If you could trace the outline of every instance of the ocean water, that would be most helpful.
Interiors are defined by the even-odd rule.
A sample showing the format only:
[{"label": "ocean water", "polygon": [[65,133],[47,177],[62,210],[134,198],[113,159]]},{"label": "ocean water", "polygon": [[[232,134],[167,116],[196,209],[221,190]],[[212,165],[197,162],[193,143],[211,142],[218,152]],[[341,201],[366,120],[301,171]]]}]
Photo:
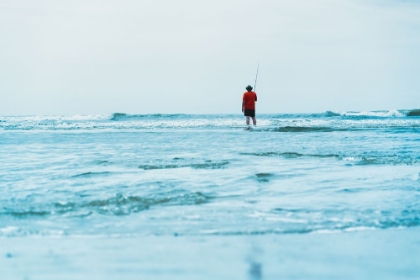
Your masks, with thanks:
[{"label": "ocean water", "polygon": [[[257,114],[258,125],[251,130],[245,130],[245,118],[240,115],[134,115],[119,113],[89,116],[0,116],[0,236],[5,240],[27,240],[35,238],[151,238],[156,240],[174,237],[188,239],[215,237],[219,240],[258,236],[286,236],[290,239],[313,235],[344,234],[351,232],[393,231],[397,229],[410,229],[420,227],[420,118],[408,110],[365,112],[330,112],[311,114]],[[251,279],[263,279],[261,275],[250,271]]]}]

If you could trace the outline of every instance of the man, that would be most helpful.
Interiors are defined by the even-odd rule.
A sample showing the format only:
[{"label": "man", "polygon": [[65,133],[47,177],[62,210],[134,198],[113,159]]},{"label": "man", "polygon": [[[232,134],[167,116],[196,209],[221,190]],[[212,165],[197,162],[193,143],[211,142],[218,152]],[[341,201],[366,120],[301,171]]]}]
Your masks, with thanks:
[{"label": "man", "polygon": [[255,102],[257,101],[257,97],[256,93],[252,91],[252,86],[248,85],[246,88],[247,92],[243,93],[242,111],[246,117],[246,123],[249,127],[250,123],[250,119],[251,117],[253,121],[253,125],[256,126],[255,109]]}]

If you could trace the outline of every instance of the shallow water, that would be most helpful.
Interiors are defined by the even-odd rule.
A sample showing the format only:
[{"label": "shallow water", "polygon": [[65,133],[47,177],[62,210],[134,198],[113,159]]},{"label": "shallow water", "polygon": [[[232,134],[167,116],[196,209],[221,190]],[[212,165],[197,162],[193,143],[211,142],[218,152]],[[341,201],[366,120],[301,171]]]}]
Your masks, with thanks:
[{"label": "shallow water", "polygon": [[0,236],[5,238],[56,237],[108,237],[116,238],[158,236],[177,236],[187,238],[218,236],[290,235],[336,233],[355,231],[406,229],[420,226],[420,117],[407,117],[407,111],[358,112],[288,115],[258,115],[258,126],[249,131],[245,130],[243,117],[238,115],[138,115],[116,114],[108,116],[50,116],[0,117]]},{"label": "shallow water", "polygon": [[2,279],[135,279],[162,279],[166,280],[191,279],[245,279],[249,280],[280,279],[420,279],[420,261],[417,256],[420,245],[418,227],[407,229],[395,229],[323,234],[290,234],[223,236],[159,236],[90,238],[92,237],[47,237],[37,238],[17,237],[10,239],[0,237],[0,265]]}]

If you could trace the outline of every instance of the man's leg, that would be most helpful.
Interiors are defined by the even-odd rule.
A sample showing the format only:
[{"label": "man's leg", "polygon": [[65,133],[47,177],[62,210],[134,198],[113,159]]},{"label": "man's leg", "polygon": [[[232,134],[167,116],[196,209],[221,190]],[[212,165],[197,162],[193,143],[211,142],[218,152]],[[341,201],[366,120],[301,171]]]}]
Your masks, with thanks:
[{"label": "man's leg", "polygon": [[255,127],[256,125],[256,118],[254,117],[252,117],[253,123]]},{"label": "man's leg", "polygon": [[249,125],[250,123],[250,117],[248,116],[246,116],[246,124]]}]

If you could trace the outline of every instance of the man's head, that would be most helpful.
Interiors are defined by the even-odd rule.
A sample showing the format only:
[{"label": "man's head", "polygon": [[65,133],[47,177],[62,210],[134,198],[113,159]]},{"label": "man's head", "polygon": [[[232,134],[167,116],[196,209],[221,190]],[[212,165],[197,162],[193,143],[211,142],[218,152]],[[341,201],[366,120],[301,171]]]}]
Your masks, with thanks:
[{"label": "man's head", "polygon": [[248,85],[246,88],[247,91],[250,91],[254,88],[250,85]]}]

